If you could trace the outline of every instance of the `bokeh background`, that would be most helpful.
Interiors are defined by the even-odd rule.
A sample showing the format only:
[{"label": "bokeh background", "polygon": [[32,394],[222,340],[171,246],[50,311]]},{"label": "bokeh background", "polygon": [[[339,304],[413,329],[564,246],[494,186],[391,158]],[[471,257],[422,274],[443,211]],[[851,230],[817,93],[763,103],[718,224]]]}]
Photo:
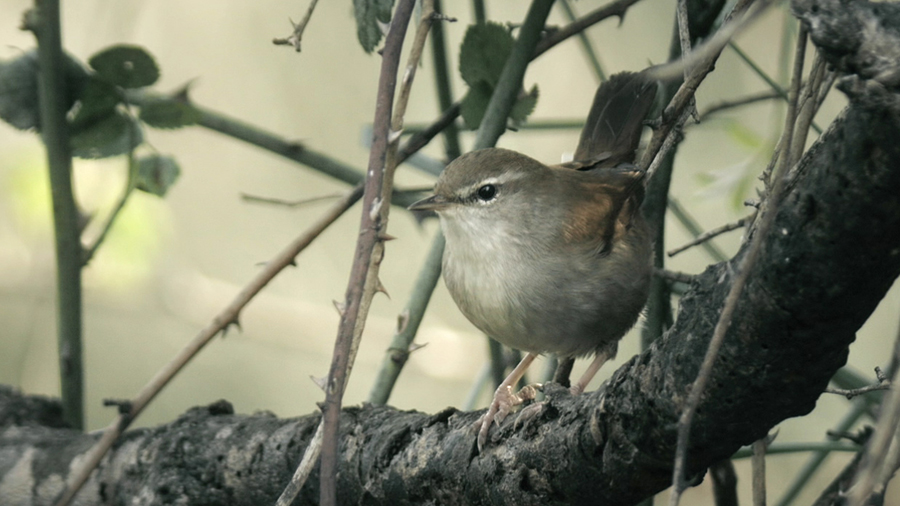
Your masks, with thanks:
[{"label": "bokeh background", "polygon": [[[280,157],[200,127],[146,132],[151,147],[180,161],[183,175],[165,198],[134,194],[108,239],[84,274],[87,423],[89,430],[103,427],[114,414],[101,406],[101,398],[129,398],[239,291],[264,263],[319,216],[330,202],[288,208],[244,202],[241,193],[294,201],[339,193],[346,185]],[[84,0],[63,3],[64,46],[79,60],[115,43],[139,44],[155,55],[163,75],[155,90],[172,91],[191,81],[191,97],[199,104],[299,142],[362,170],[368,162],[364,134],[372,118],[380,58],[359,48],[350,2],[320,2],[304,36],[301,54],[270,42],[291,32],[290,18],[301,19],[307,2],[258,1]],[[189,407],[227,398],[242,413],[267,410],[285,418],[314,412],[323,395],[309,378],[327,375],[338,318],[331,301],[343,299],[361,210],[357,205],[319,238],[242,313],[242,329],[215,339],[139,418],[138,426],[169,422]],[[43,148],[37,136],[0,123],[0,380],[33,394],[58,395],[55,325],[54,265],[48,182]],[[756,176],[766,163],[783,121],[784,105],[769,102],[730,111],[690,127],[678,154],[672,192],[706,230],[748,214],[741,201],[755,196]],[[416,341],[426,346],[413,353],[390,401],[396,407],[430,412],[462,404],[487,359],[485,338],[460,315],[440,283]],[[408,212],[394,208],[388,231],[400,239],[389,243],[380,275],[391,297],[376,296],[345,401],[348,405],[364,402],[438,223],[417,224]],[[644,0],[629,10],[622,24],[610,19],[587,31],[607,74],[665,61],[673,25],[673,1]],[[574,38],[534,61],[525,77],[526,88],[538,84],[540,97],[532,120],[584,119],[598,81]],[[125,159],[75,160],[77,199],[102,223],[125,184]],[[796,30],[796,21],[775,8],[738,37],[738,44],[771,76],[785,83],[785,39]],[[900,294],[895,287],[862,331],[851,351],[851,364],[866,374],[886,361],[896,330]],[[727,50],[698,93],[699,108],[768,88],[731,50]],[[579,131],[524,131],[504,135],[498,143],[552,164],[574,150]],[[782,423],[777,441],[820,441],[848,407],[844,399],[825,395],[812,415]],[[0,58],[9,59],[34,46],[32,34],[18,30],[20,16],[30,5],[29,0],[6,0],[0,4]],[[409,106],[407,124],[428,123],[438,115],[430,51],[426,51]],[[446,25],[457,99],[466,88],[455,72],[459,44],[472,16],[470,2],[445,2],[444,12],[460,21]],[[770,496],[776,499],[805,456],[778,456],[768,459]],[[499,0],[488,3],[488,17],[495,21],[520,23],[528,3]],[[670,260],[670,269],[697,273],[712,260],[698,247]],[[623,340],[617,360],[602,369],[592,389],[639,350],[637,331]],[[397,173],[397,186],[428,187],[434,179],[404,165]],[[801,501],[808,503],[849,457],[836,455]],[[676,247],[691,239],[682,226],[669,218],[666,248]],[[835,92],[816,119],[825,127],[846,102]],[[739,230],[715,240],[730,255],[740,242]],[[739,464],[741,500],[749,500],[749,465]],[[710,501],[708,481],[684,498],[691,503]],[[606,2],[582,0],[573,5],[582,14]],[[444,154],[439,138],[424,151],[439,160]],[[567,22],[560,9],[554,9],[549,23],[561,25]],[[474,136],[467,132],[462,141],[470,147]]]}]

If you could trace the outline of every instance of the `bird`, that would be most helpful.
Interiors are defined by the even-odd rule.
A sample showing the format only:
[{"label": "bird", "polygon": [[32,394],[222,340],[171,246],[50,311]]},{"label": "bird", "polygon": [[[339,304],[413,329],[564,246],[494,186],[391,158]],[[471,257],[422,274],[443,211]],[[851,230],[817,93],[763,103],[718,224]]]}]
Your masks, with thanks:
[{"label": "bird", "polygon": [[492,148],[471,151],[448,164],[436,182],[434,194],[411,205],[409,209],[437,213],[446,242],[442,263],[443,279],[456,306],[478,329],[505,345],[527,353],[497,389],[487,413],[478,421],[478,451],[483,449],[492,423],[499,424],[523,399],[512,390],[538,354],[552,353],[561,358],[595,356],[584,375],[570,389],[580,395],[604,362],[615,357],[619,341],[637,321],[648,297],[651,273],[651,233],[639,209],[644,195],[644,173],[633,165],[645,119],[655,100],[656,84],[644,74],[625,72],[614,75],[599,87],[571,163],[548,165],[510,149]]}]

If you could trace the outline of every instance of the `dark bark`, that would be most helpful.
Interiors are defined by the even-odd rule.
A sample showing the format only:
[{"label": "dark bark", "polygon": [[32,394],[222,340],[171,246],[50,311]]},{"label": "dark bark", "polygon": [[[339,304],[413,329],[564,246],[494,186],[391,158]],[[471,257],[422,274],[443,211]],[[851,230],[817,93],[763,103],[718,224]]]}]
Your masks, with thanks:
[{"label": "dark bark", "polygon": [[[788,192],[743,295],[694,422],[688,467],[695,474],[765,434],[782,419],[809,413],[833,373],[844,363],[855,334],[900,272],[900,99],[883,81],[853,88],[850,106],[813,147],[793,175]],[[708,267],[682,299],[676,324],[648,350],[622,366],[600,390],[573,398],[562,388],[549,388],[548,401],[538,415],[516,426],[514,416],[493,432],[484,454],[476,454],[473,424],[480,413],[463,413],[450,409],[435,415],[368,406],[344,409],[341,416],[338,498],[341,504],[581,504],[630,505],[669,486],[675,439],[675,424],[710,338],[738,261]],[[286,483],[318,421],[318,414],[292,420],[232,414],[227,402],[192,410],[168,426],[130,431],[89,481],[81,500],[94,504],[270,505]],[[53,427],[53,405],[0,390],[0,499],[45,504],[61,489],[71,462],[88,449],[97,437]],[[296,504],[315,504],[318,480],[315,471]],[[43,421],[30,421],[23,415],[25,402],[39,406]]]}]

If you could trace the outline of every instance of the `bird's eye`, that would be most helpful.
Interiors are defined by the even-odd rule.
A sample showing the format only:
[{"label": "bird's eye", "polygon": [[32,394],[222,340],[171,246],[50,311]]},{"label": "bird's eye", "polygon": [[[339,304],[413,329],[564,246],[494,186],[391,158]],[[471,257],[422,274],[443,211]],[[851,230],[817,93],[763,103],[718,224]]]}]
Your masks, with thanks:
[{"label": "bird's eye", "polygon": [[492,184],[486,184],[476,189],[476,195],[479,200],[487,202],[493,199],[496,195],[497,191],[497,187]]}]

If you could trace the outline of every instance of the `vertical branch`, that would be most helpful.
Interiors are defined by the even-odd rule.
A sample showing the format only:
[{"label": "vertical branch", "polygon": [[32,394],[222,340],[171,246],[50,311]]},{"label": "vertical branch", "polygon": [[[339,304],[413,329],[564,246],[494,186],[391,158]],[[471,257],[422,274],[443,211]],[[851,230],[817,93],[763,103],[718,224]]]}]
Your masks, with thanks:
[{"label": "vertical branch", "polygon": [[66,115],[66,87],[61,37],[60,10],[59,0],[37,0],[27,27],[34,32],[38,45],[39,76],[38,80],[41,124],[41,131],[47,152],[52,199],[56,252],[57,278],[57,325],[63,419],[74,428],[82,429],[84,421],[83,406],[82,321],[81,281],[82,251],[77,209],[72,188],[72,166]]},{"label": "vertical branch", "polygon": [[[378,267],[384,252],[385,230],[391,194],[391,177],[393,173],[388,162],[396,156],[396,144],[399,134],[391,129],[391,114],[402,46],[415,0],[406,0],[398,3],[384,44],[373,128],[373,140],[366,177],[360,232],[349,282],[341,312],[341,318],[326,387],[326,397],[323,410],[323,439],[320,466],[320,505],[327,506],[337,505],[337,488],[338,432],[343,393],[371,300],[380,283],[377,277]],[[404,84],[408,85],[414,74],[417,61],[405,69]]]},{"label": "vertical branch", "polygon": [[768,442],[768,436],[754,442],[752,446],[753,453],[751,462],[752,468],[752,501],[754,506],[766,506],[767,502],[766,495],[766,467],[765,459]]},{"label": "vertical branch", "polygon": [[[447,61],[446,43],[443,22],[434,23],[431,29],[431,44],[436,86],[440,111],[445,111],[451,108],[453,104],[452,91],[449,67]],[[453,160],[461,154],[461,149],[459,141],[459,132],[456,122],[452,120],[444,130],[443,135],[445,146],[445,152],[447,160]],[[434,11],[439,14],[443,14],[441,0],[434,0]]]},{"label": "vertical branch", "polygon": [[509,112],[514,104],[522,87],[522,82],[528,62],[532,59],[547,17],[554,0],[535,0],[531,5],[521,28],[518,36],[496,86],[477,133],[474,149],[481,149],[494,146],[505,129]]}]

